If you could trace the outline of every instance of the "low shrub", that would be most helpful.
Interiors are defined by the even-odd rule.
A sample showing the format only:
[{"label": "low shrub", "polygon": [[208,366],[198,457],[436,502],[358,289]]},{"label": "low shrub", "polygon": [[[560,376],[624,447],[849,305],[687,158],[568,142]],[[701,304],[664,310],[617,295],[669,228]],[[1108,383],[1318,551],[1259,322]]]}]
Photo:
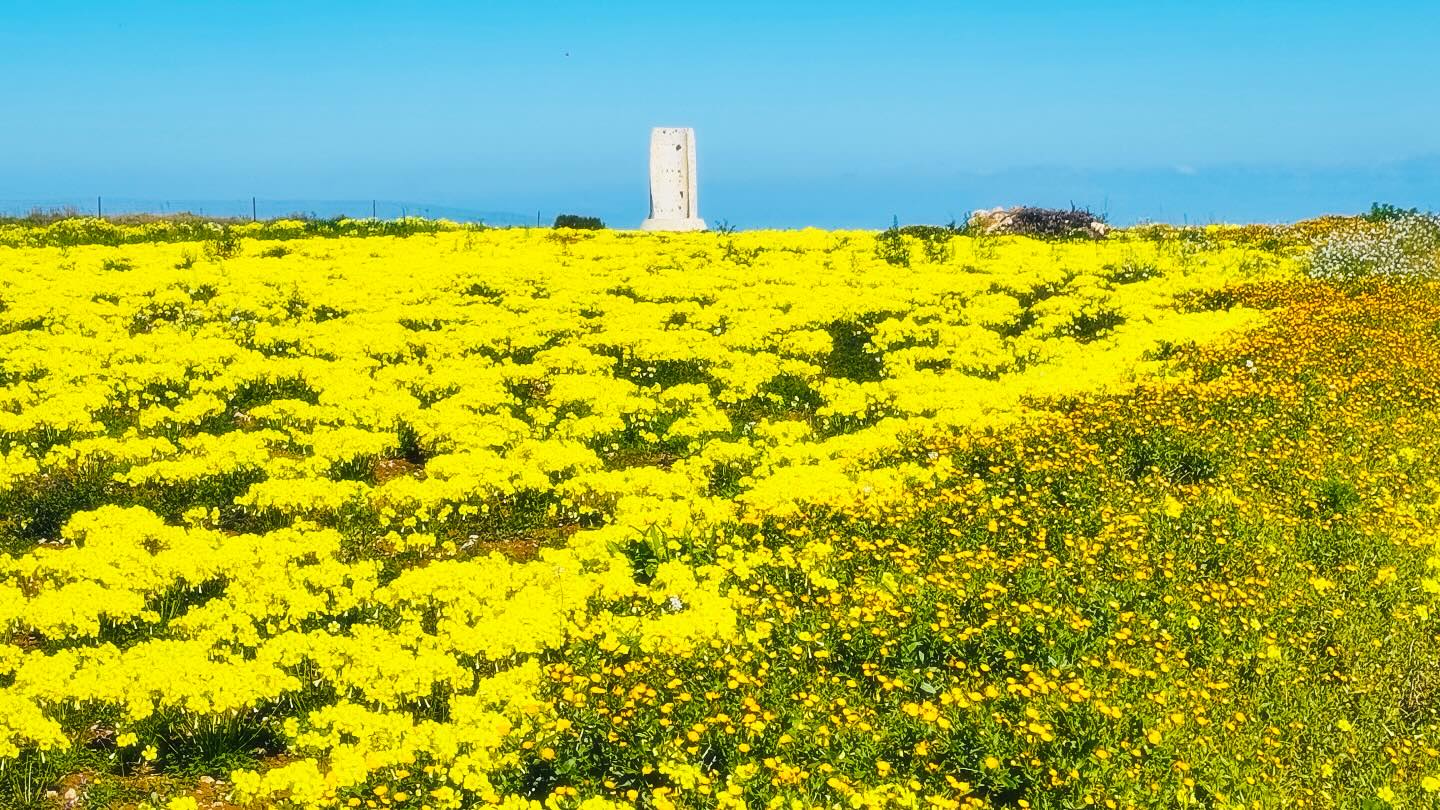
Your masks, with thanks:
[{"label": "low shrub", "polygon": [[924,225],[920,224],[900,226],[897,219],[892,226],[876,236],[876,257],[896,266],[909,266],[911,258],[907,237],[919,243],[928,262],[941,263],[949,259],[952,254],[951,241],[955,236],[965,234],[965,229],[958,227],[953,221],[945,225]]},{"label": "low shrub", "polygon": [[999,235],[1022,235],[1043,238],[1100,238],[1108,234],[1109,228],[1102,217],[1082,208],[1054,209],[1025,206],[976,212],[970,221],[970,230]]},{"label": "low shrub", "polygon": [[601,218],[571,214],[563,214],[556,216],[553,228],[567,228],[579,230],[600,230],[606,227]]},{"label": "low shrub", "polygon": [[238,236],[230,227],[224,227],[220,232],[213,235],[210,239],[206,240],[204,250],[207,258],[213,261],[223,259],[232,258],[239,255],[242,251],[242,246]]},{"label": "low shrub", "polygon": [[1378,202],[1373,204],[1368,212],[1361,217],[1371,222],[1389,222],[1421,215],[1420,211],[1416,208],[1404,209],[1392,204]]}]

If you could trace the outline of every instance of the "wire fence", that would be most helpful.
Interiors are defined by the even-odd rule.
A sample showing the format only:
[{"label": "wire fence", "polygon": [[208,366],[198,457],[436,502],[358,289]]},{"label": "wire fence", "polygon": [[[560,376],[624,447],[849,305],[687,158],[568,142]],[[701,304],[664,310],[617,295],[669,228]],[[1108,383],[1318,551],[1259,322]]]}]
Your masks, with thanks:
[{"label": "wire fence", "polygon": [[0,217],[13,217],[70,215],[109,218],[140,216],[173,216],[185,214],[220,219],[265,220],[293,217],[314,219],[353,218],[397,219],[407,217],[418,217],[502,226],[541,225],[541,212],[532,215],[503,211],[489,211],[456,206],[378,199],[361,200],[271,199],[256,197],[237,199],[169,199],[97,196],[92,198],[38,198],[0,199]]}]

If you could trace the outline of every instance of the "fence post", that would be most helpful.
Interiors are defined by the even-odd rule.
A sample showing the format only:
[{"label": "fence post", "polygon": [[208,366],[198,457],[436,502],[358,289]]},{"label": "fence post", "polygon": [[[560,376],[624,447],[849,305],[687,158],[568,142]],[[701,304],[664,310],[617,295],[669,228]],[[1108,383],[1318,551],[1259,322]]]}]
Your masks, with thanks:
[{"label": "fence post", "polygon": [[258,221],[257,213],[257,209],[256,198],[252,195],[252,222]]},{"label": "fence post", "polygon": [[97,195],[97,218],[103,218],[102,205],[102,200],[101,196]]}]

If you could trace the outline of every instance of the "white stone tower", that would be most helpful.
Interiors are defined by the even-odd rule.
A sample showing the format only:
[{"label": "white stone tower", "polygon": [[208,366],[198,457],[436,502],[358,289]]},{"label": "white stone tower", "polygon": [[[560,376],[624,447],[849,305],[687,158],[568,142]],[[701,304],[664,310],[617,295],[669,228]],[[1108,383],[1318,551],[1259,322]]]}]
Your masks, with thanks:
[{"label": "white stone tower", "polygon": [[706,224],[698,215],[695,142],[693,129],[662,127],[652,129],[650,148],[650,215],[641,225],[642,230],[657,231],[694,231],[706,229]]}]

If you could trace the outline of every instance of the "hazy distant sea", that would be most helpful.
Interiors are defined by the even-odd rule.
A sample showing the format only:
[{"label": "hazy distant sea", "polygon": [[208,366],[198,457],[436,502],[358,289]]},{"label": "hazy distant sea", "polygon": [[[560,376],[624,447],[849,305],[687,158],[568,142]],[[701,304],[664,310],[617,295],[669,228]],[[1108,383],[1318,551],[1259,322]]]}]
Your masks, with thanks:
[{"label": "hazy distant sea", "polygon": [[[882,172],[820,167],[797,168],[795,174],[755,173],[751,167],[718,159],[707,163],[702,152],[700,167],[700,214],[713,226],[722,224],[743,229],[812,227],[883,229],[896,220],[905,223],[963,222],[974,209],[1019,205],[1086,208],[1123,227],[1137,223],[1288,222],[1329,213],[1360,213],[1376,202],[1440,211],[1440,156],[1351,167],[1177,166],[1140,169],[1095,169],[1056,167],[1013,168],[989,172],[920,167]],[[458,193],[440,197],[444,202],[350,199],[256,199],[253,213],[262,220],[296,213],[325,218],[338,216],[395,218],[408,215],[503,226],[550,224],[560,212],[599,217],[615,228],[636,228],[646,215],[646,184],[642,167],[632,174],[596,176],[579,188],[573,179],[540,178],[520,189],[475,182],[490,190],[483,196]],[[99,201],[104,214],[190,212],[207,215],[249,218],[253,212],[250,198],[212,199],[106,197]],[[0,199],[0,215],[23,215],[34,208],[95,213],[97,200],[93,197]]]},{"label": "hazy distant sea", "polygon": [[415,216],[465,222],[478,222],[499,226],[536,224],[536,215],[456,206],[383,200],[265,199],[220,199],[181,199],[110,197],[66,198],[0,199],[0,216],[23,216],[33,211],[73,211],[82,215],[154,214],[190,213],[207,216],[268,219],[293,215],[321,218],[347,217],[365,218],[373,215],[383,219]]}]

